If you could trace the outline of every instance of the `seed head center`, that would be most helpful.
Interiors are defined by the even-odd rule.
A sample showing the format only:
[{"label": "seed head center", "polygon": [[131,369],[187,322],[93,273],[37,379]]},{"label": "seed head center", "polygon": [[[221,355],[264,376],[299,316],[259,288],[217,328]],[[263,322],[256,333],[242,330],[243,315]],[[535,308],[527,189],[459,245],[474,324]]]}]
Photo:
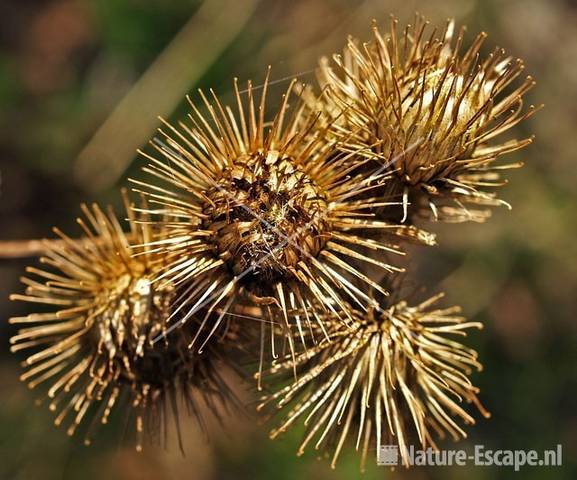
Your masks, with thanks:
[{"label": "seed head center", "polygon": [[239,158],[234,167],[223,171],[219,184],[207,192],[204,212],[207,216],[204,227],[213,233],[213,241],[218,255],[225,260],[235,276],[245,272],[245,284],[275,281],[291,274],[299,262],[309,263],[319,252],[325,243],[328,224],[326,217],[328,206],[322,191],[316,183],[290,158],[282,158],[269,152],[266,156],[261,154]]}]

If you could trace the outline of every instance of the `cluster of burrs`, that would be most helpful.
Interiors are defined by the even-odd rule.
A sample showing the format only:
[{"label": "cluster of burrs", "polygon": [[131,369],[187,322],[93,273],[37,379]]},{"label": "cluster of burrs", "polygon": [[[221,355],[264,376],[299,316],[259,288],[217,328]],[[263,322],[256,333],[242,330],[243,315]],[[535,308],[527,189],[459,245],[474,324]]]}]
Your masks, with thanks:
[{"label": "cluster of burrs", "polygon": [[172,416],[178,429],[179,404],[195,414],[200,422],[206,413],[218,416],[235,401],[233,374],[254,376],[259,399],[258,411],[266,418],[281,416],[272,439],[299,422],[306,426],[299,454],[309,445],[330,457],[332,466],[348,441],[360,451],[363,466],[369,451],[384,443],[399,445],[403,464],[408,464],[406,446],[432,447],[447,434],[457,440],[467,435],[461,424],[475,423],[465,404],[472,404],[486,417],[469,374],[481,368],[476,352],[457,340],[479,325],[460,316],[458,307],[438,308],[440,293],[423,302],[404,297],[403,268],[399,266],[405,242],[436,246],[435,235],[423,228],[436,222],[485,221],[491,206],[508,205],[494,193],[504,182],[501,171],[521,165],[501,162],[501,156],[530,144],[531,139],[503,139],[503,134],[536,111],[523,106],[522,96],[534,85],[531,78],[518,81],[524,65],[498,49],[482,56],[483,33],[466,49],[463,29],[456,33],[452,20],[442,29],[433,29],[420,17],[401,32],[393,18],[389,32],[382,34],[374,24],[370,41],[349,40],[342,54],[320,60],[317,86],[290,84],[271,116],[266,106],[269,75],[260,87],[234,85],[235,105],[224,105],[212,90],[195,102],[189,98],[190,115],[176,125],[164,121],[146,154],[145,178],[131,180],[138,201],[126,200],[127,229],[110,210],[83,206],[82,238],[71,238],[55,229],[60,239],[48,242],[42,268],[29,267],[25,293],[12,298],[37,304],[39,312],[10,320],[21,328],[11,340],[13,351],[29,350],[22,379],[32,388],[44,386],[57,425],[66,424],[70,435],[82,427],[88,444],[97,425],[107,423],[116,410],[134,421],[138,450],[145,438],[162,436]]}]

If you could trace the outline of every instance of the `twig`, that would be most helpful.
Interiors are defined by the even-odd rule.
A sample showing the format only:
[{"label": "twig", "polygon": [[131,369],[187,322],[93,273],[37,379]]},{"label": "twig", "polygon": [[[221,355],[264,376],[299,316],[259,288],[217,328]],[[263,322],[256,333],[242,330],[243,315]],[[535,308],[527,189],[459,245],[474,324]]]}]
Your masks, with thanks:
[{"label": "twig", "polygon": [[39,256],[46,252],[49,246],[58,246],[63,244],[63,241],[58,239],[50,240],[43,240],[34,239],[30,240],[0,241],[0,259],[19,258],[25,258]]},{"label": "twig", "polygon": [[[65,245],[64,240],[56,238],[57,239],[32,239],[8,241],[0,241],[0,259],[27,258],[41,256],[50,250],[59,248]],[[71,239],[75,242],[83,243],[90,244],[106,245],[109,240],[104,238],[83,238],[79,239]],[[125,233],[126,238],[130,243],[133,239],[131,234]]]}]

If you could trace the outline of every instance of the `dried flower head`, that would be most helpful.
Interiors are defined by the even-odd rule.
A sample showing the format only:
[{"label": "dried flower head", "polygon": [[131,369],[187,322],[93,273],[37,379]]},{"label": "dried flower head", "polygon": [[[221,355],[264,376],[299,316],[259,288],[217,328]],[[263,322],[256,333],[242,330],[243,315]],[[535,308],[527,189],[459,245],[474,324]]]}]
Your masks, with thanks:
[{"label": "dried flower head", "polygon": [[[383,310],[355,314],[355,324],[350,329],[337,322],[329,323],[329,339],[301,354],[296,359],[297,369],[301,374],[296,381],[264,397],[259,409],[274,406],[278,409],[288,409],[280,426],[270,432],[271,439],[277,437],[300,419],[304,419],[306,434],[297,454],[302,454],[309,443],[314,442],[315,448],[332,452],[332,463],[334,467],[346,439],[351,435],[356,441],[356,449],[361,451],[363,469],[370,445],[398,444],[403,464],[407,465],[407,448],[411,439],[416,437],[422,446],[437,448],[433,436],[443,437],[447,432],[455,439],[467,436],[455,419],[471,424],[475,421],[460,405],[462,400],[474,403],[484,415],[488,415],[477,399],[478,389],[473,386],[467,376],[474,369],[481,369],[476,352],[450,338],[454,334],[465,335],[465,330],[481,326],[456,315],[460,308],[435,309],[429,308],[439,299],[439,295],[413,307],[402,301]],[[271,379],[284,378],[292,363],[286,358],[270,370]]]},{"label": "dried flower head", "polygon": [[55,425],[68,424],[67,434],[72,435],[81,424],[87,423],[85,443],[89,444],[96,425],[107,423],[113,407],[123,402],[135,419],[137,449],[141,449],[145,432],[155,436],[167,428],[167,405],[172,409],[178,431],[178,397],[182,397],[185,408],[199,416],[198,395],[213,406],[213,397],[224,404],[231,394],[217,370],[222,356],[216,344],[205,355],[197,355],[187,348],[194,331],[183,329],[168,342],[152,343],[165,329],[177,293],[173,285],[151,282],[161,258],[156,257],[145,245],[153,237],[152,227],[145,223],[137,223],[127,203],[130,231],[126,235],[111,209],[105,213],[96,205],[90,207],[82,206],[84,219],[77,219],[86,237],[81,240],[73,240],[56,228],[55,232],[62,239],[60,244],[51,244],[42,262],[47,268],[30,267],[26,270],[34,277],[21,279],[27,287],[25,294],[12,295],[12,299],[50,307],[46,310],[10,320],[22,328],[11,339],[12,351],[33,350],[24,362],[26,370],[20,378],[32,388],[46,384],[51,410],[57,412]]},{"label": "dried flower head", "polygon": [[[484,58],[478,53],[487,34],[479,34],[468,49],[463,49],[464,27],[454,36],[454,21],[449,21],[444,32],[428,31],[426,22],[418,16],[414,25],[406,27],[401,35],[397,34],[397,21],[392,19],[390,32],[382,34],[374,23],[372,41],[361,45],[356,39],[350,39],[342,56],[335,55],[332,63],[325,58],[321,61],[319,81],[325,93],[318,101],[307,95],[309,107],[324,111],[326,123],[333,125],[332,132],[341,142],[345,150],[363,151],[388,166],[396,179],[395,194],[403,197],[403,219],[415,215],[448,221],[483,220],[490,212],[485,209],[470,209],[465,205],[508,205],[497,198],[491,188],[503,185],[500,170],[519,167],[521,163],[499,164],[498,157],[528,145],[532,138],[505,140],[503,134],[536,111],[532,105],[525,111],[522,96],[535,84],[530,76],[515,87],[509,87],[523,72],[522,60],[513,60],[498,48]],[[392,192],[390,182],[386,191]]]},{"label": "dried flower head", "polygon": [[[268,74],[259,104],[255,104],[251,82],[245,92],[240,92],[236,80],[234,86],[237,113],[222,104],[212,90],[213,102],[199,92],[208,113],[206,118],[191,100],[190,125],[180,121],[178,128],[164,121],[166,127],[151,144],[158,156],[143,154],[151,161],[145,170],[168,186],[135,181],[157,208],[148,212],[165,216],[166,237],[148,244],[166,255],[168,260],[161,277],[186,289],[188,295],[179,307],[187,311],[184,319],[206,304],[208,312],[203,324],[208,326],[207,339],[223,318],[243,304],[262,306],[265,321],[282,323],[285,332],[290,330],[290,311],[296,309],[312,312],[306,319],[308,326],[321,318],[313,307],[318,305],[344,318],[350,317],[344,296],[363,306],[371,299],[351,282],[351,277],[385,294],[384,290],[353,264],[372,265],[387,273],[398,270],[377,253],[401,253],[394,243],[400,236],[419,236],[421,232],[376,220],[373,211],[389,204],[369,194],[384,174],[372,176],[352,175],[347,156],[338,152],[320,129],[311,135],[317,117],[303,118],[302,104],[290,109],[288,104],[294,81],[289,87],[272,122],[264,122],[268,81]],[[393,244],[373,240],[369,232],[390,232]],[[220,311],[216,324],[207,323],[209,313]],[[295,351],[292,335],[288,336],[291,352]]]}]

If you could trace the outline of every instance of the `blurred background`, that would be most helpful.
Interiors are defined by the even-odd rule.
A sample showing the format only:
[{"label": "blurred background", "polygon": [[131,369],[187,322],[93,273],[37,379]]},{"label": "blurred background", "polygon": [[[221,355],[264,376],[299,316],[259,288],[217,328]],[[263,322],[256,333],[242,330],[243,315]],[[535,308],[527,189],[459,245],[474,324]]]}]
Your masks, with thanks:
[{"label": "blurred background", "polygon": [[[441,246],[434,256],[420,250],[413,258],[415,280],[435,291],[446,289],[449,303],[461,304],[469,317],[486,325],[467,340],[478,350],[486,369],[473,377],[493,418],[479,421],[461,447],[472,450],[473,443],[493,449],[547,449],[563,444],[563,468],[524,468],[524,478],[577,478],[577,235],[575,155],[577,151],[577,3],[569,0],[292,0],[26,0],[0,0],[0,241],[48,237],[54,223],[71,233],[80,201],[118,203],[117,190],[142,162],[135,159],[135,149],[145,144],[158,124],[157,115],[179,117],[185,112],[183,96],[199,87],[213,87],[227,99],[233,77],[261,84],[267,64],[272,66],[272,79],[278,79],[273,95],[286,87],[285,77],[297,74],[302,81],[312,81],[318,57],[341,49],[348,33],[368,40],[370,20],[375,17],[385,27],[392,12],[405,24],[418,10],[440,27],[449,15],[469,26],[469,41],[482,29],[490,34],[484,52],[497,45],[523,60],[538,84],[528,95],[530,102],[547,107],[517,129],[518,137],[536,133],[535,144],[511,156],[526,163],[525,168],[507,173],[511,183],[501,194],[514,208],[512,212],[501,209],[484,225],[435,225]],[[122,426],[112,425],[89,449],[53,426],[47,409],[34,407],[35,395],[19,382],[18,357],[8,354],[9,316],[24,314],[24,306],[8,302],[7,295],[20,289],[18,279],[31,259],[0,258],[0,479],[228,479],[357,478],[359,461],[353,451],[344,454],[335,472],[311,453],[297,459],[298,430],[273,443],[253,418],[225,418],[226,429],[215,428],[208,439],[191,422],[184,421],[186,456],[180,454],[174,443],[139,454],[122,440]],[[508,478],[514,471],[490,467],[420,468],[392,471],[369,463],[365,478]]]}]

